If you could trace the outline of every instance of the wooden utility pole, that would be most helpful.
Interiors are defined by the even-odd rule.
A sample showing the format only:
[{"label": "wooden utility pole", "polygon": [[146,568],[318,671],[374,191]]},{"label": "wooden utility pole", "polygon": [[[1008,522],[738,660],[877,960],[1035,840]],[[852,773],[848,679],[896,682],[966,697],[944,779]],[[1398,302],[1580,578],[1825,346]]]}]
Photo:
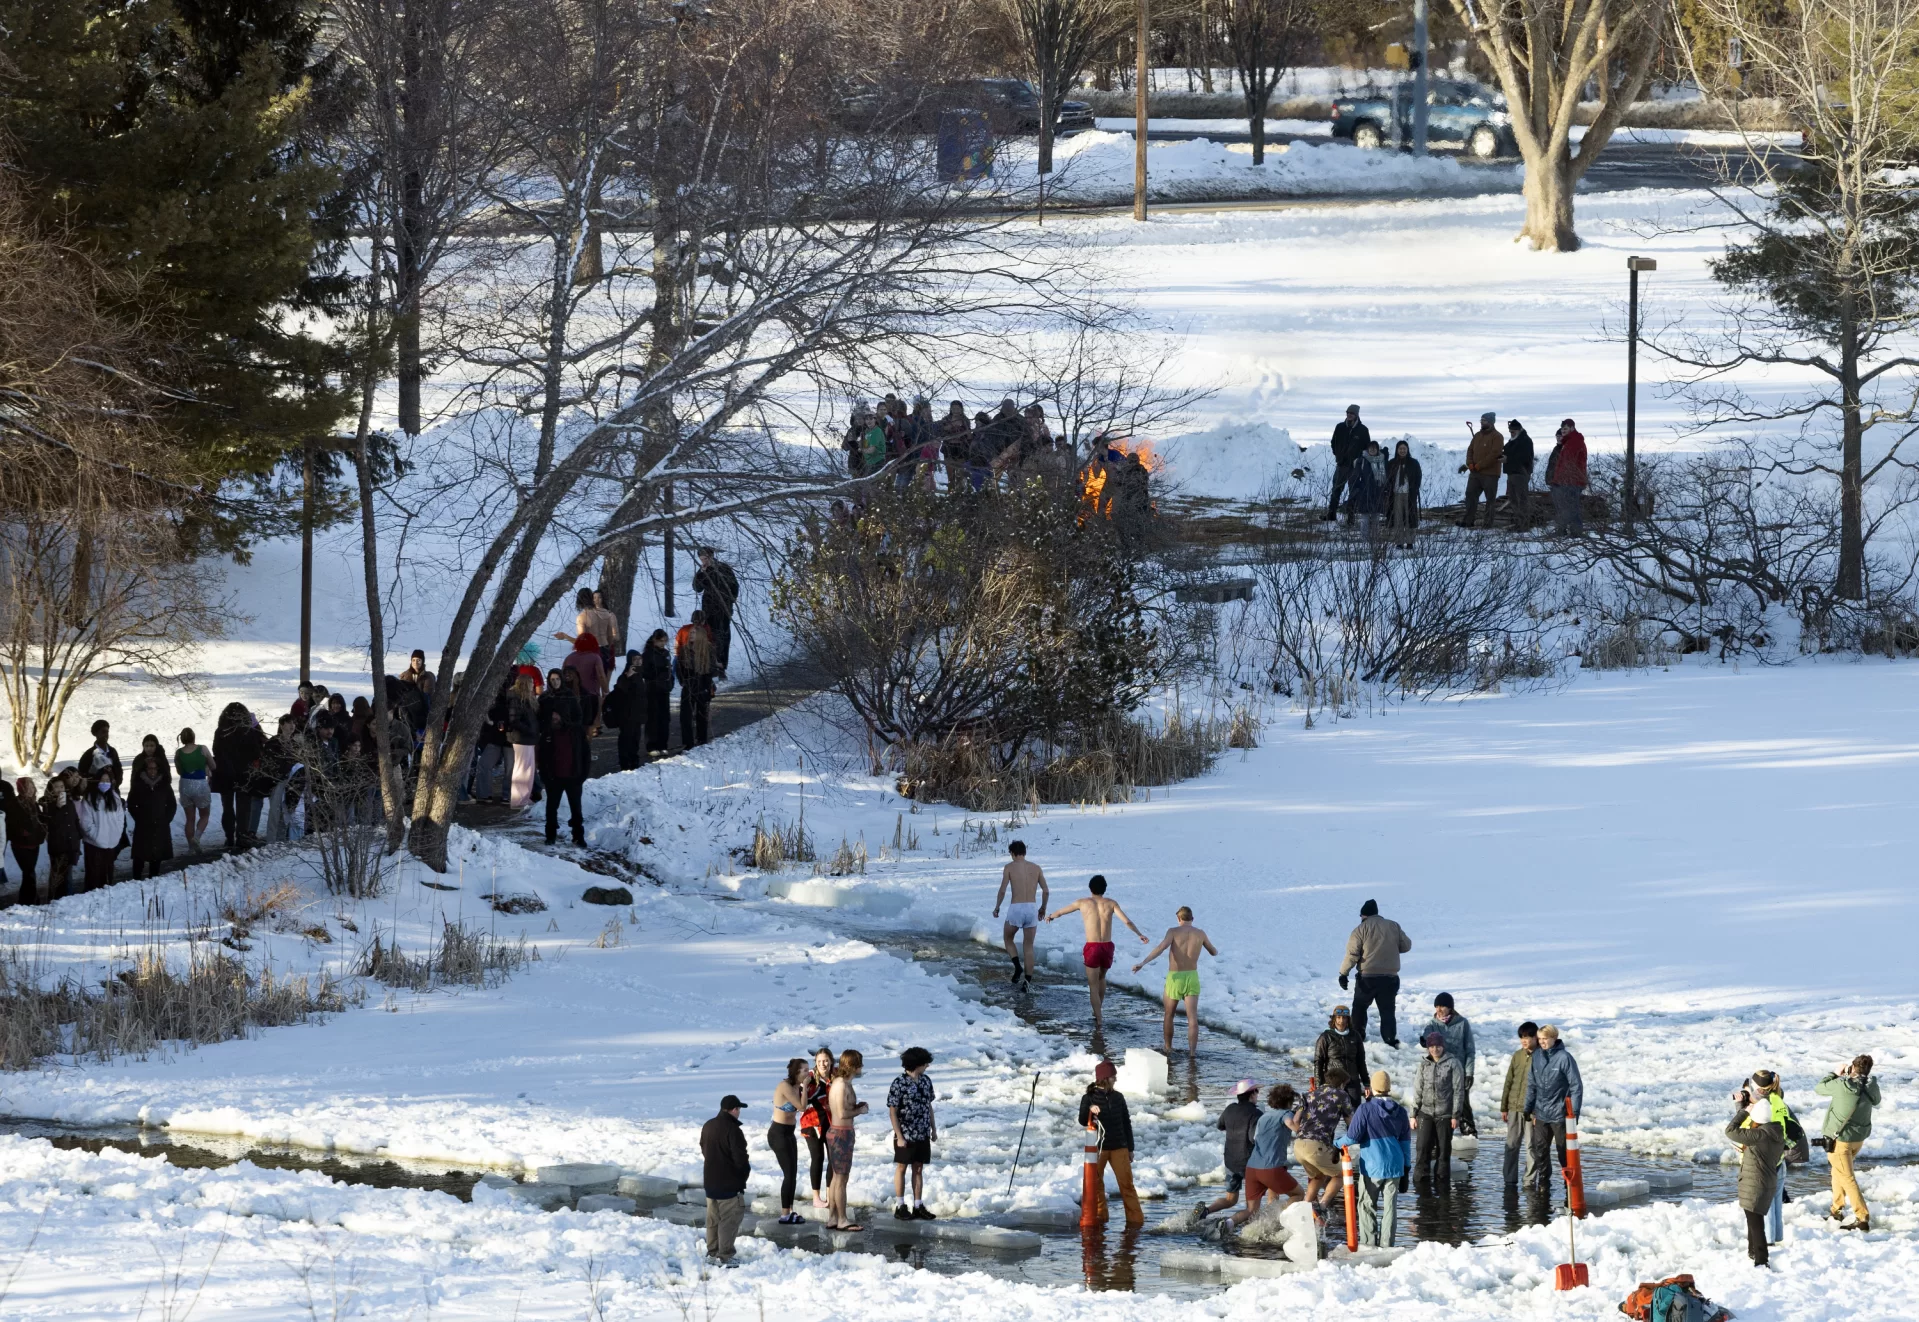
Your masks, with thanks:
[{"label": "wooden utility pole", "polygon": [[1147,217],[1148,82],[1149,78],[1149,0],[1138,0],[1138,27],[1136,37],[1136,144],[1134,217],[1136,221],[1145,221]]},{"label": "wooden utility pole", "polygon": [[310,438],[304,446],[301,568],[299,684],[303,686],[311,683],[310,667],[312,623],[314,486],[314,455],[312,442]]}]

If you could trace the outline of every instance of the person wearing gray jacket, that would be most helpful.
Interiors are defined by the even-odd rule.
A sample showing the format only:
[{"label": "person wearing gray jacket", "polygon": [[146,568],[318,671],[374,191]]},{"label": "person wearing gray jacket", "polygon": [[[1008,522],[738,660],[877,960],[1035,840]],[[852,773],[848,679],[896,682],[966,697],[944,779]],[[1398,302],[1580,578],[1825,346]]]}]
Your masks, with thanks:
[{"label": "person wearing gray jacket", "polygon": [[1786,1144],[1782,1125],[1772,1120],[1772,1109],[1769,1097],[1753,1098],[1747,1090],[1732,1094],[1737,1108],[1723,1131],[1728,1139],[1741,1148],[1737,1201],[1746,1219],[1749,1257],[1755,1266],[1768,1267],[1769,1255],[1765,1223],[1780,1176]]},{"label": "person wearing gray jacket", "polygon": [[1394,1049],[1399,1046],[1394,1006],[1399,985],[1400,955],[1411,949],[1411,943],[1397,923],[1380,916],[1376,900],[1368,899],[1362,905],[1360,923],[1349,936],[1346,953],[1337,976],[1341,990],[1349,988],[1349,972],[1356,972],[1358,984],[1353,991],[1352,1026],[1359,1042],[1365,1042],[1368,1006],[1376,1002],[1379,1008],[1381,1040]]},{"label": "person wearing gray jacket", "polygon": [[1533,1192],[1543,1194],[1550,1192],[1551,1170],[1547,1158],[1555,1144],[1562,1172],[1567,1160],[1567,1103],[1571,1104],[1571,1118],[1576,1119],[1583,1109],[1583,1085],[1576,1061],[1560,1040],[1558,1027],[1547,1023],[1538,1030],[1539,1049],[1535,1052],[1527,1080],[1523,1118],[1531,1124],[1531,1167]]},{"label": "person wearing gray jacket", "polygon": [[1452,1139],[1459,1126],[1458,1111],[1464,1096],[1465,1075],[1458,1059],[1449,1054],[1443,1034],[1429,1030],[1421,1041],[1427,1056],[1420,1062],[1413,1095],[1414,1173],[1421,1181],[1432,1178],[1436,1170],[1443,1189],[1450,1182]]},{"label": "person wearing gray jacket", "polygon": [[1470,1093],[1473,1086],[1476,1062],[1476,1046],[1470,1022],[1456,1011],[1453,996],[1443,991],[1435,997],[1433,1016],[1424,1032],[1439,1032],[1446,1042],[1447,1055],[1459,1063],[1464,1075],[1464,1090],[1458,1110],[1459,1133],[1477,1135],[1470,1103]]}]

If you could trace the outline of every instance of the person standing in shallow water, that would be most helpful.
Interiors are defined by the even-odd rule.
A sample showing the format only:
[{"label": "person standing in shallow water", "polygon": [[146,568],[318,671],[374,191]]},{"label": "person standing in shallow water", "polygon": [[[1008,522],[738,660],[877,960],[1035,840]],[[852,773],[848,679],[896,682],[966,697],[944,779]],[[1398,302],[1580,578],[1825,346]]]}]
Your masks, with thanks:
[{"label": "person standing in shallow water", "polygon": [[1090,894],[1046,916],[1049,923],[1070,913],[1078,913],[1082,918],[1086,940],[1082,954],[1088,983],[1094,1030],[1100,1029],[1107,975],[1112,965],[1114,954],[1112,927],[1115,916],[1132,930],[1143,945],[1148,941],[1115,901],[1107,897],[1107,881],[1103,875],[1095,874],[1089,881]]},{"label": "person standing in shallow water", "polygon": [[1095,1176],[1096,1201],[1094,1214],[1097,1225],[1104,1226],[1109,1214],[1105,1190],[1105,1171],[1111,1166],[1125,1210],[1125,1224],[1129,1230],[1144,1226],[1145,1219],[1132,1177],[1132,1163],[1134,1140],[1129,1111],[1124,1095],[1112,1086],[1118,1070],[1109,1060],[1101,1060],[1096,1067],[1093,1081],[1082,1095],[1079,1108],[1079,1123],[1082,1128],[1092,1127],[1099,1143]]},{"label": "person standing in shallow water", "polygon": [[829,1171],[827,1229],[845,1232],[863,1231],[864,1227],[849,1220],[847,1208],[848,1185],[854,1153],[856,1119],[870,1110],[869,1104],[858,1100],[852,1082],[863,1073],[863,1055],[849,1048],[841,1053],[829,1094],[831,1125],[826,1139]]},{"label": "person standing in shallow water", "polygon": [[810,1162],[810,1181],[814,1207],[822,1209],[829,1207],[826,1195],[826,1136],[831,1126],[830,1091],[835,1069],[835,1058],[828,1047],[822,1046],[814,1052],[812,1069],[801,1082],[802,1109],[799,1118],[800,1135],[808,1145]]},{"label": "person standing in shallow water", "polygon": [[781,1172],[779,1224],[798,1224],[803,1220],[794,1209],[798,1170],[796,1135],[803,1102],[802,1085],[808,1065],[806,1058],[793,1058],[788,1060],[784,1077],[774,1090],[772,1114],[766,1137]]},{"label": "person standing in shallow water", "polygon": [[[1021,991],[1030,987],[1034,948],[1039,916],[1044,910],[1049,896],[1048,886],[1042,870],[1027,859],[1025,843],[1016,839],[1009,844],[1010,860],[1004,868],[992,915],[999,918],[1003,904],[1008,908],[1002,929],[1004,945],[1013,965],[1012,981]],[[1023,933],[1024,961],[1015,947],[1015,935]]]},{"label": "person standing in shallow water", "polygon": [[1217,957],[1219,953],[1203,930],[1193,925],[1193,910],[1182,905],[1176,912],[1179,925],[1168,929],[1160,941],[1132,970],[1138,972],[1164,952],[1168,954],[1169,970],[1163,989],[1163,1038],[1165,1055],[1171,1056],[1175,1008],[1182,1002],[1185,1006],[1190,1057],[1197,1057],[1200,981],[1197,962],[1202,951]]}]

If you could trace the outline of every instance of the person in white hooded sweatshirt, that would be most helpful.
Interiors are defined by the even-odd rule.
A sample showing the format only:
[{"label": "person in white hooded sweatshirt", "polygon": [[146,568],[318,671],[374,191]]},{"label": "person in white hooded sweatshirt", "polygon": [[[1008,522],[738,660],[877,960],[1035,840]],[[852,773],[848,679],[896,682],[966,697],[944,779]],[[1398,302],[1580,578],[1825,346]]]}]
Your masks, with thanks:
[{"label": "person in white hooded sweatshirt", "polygon": [[122,798],[115,789],[111,778],[102,769],[90,783],[75,805],[84,849],[84,889],[89,890],[111,884],[116,855],[125,845],[130,827],[130,821]]}]

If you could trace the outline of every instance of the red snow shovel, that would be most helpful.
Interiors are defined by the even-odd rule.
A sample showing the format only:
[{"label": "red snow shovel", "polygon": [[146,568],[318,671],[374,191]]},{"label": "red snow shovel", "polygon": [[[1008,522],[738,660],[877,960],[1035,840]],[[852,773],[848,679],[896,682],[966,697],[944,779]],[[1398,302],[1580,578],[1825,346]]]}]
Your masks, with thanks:
[{"label": "red snow shovel", "polygon": [[1554,1271],[1554,1287],[1556,1291],[1566,1291],[1589,1286],[1588,1265],[1577,1261],[1575,1232],[1576,1218],[1569,1210],[1569,1255],[1573,1261],[1556,1265]]}]

